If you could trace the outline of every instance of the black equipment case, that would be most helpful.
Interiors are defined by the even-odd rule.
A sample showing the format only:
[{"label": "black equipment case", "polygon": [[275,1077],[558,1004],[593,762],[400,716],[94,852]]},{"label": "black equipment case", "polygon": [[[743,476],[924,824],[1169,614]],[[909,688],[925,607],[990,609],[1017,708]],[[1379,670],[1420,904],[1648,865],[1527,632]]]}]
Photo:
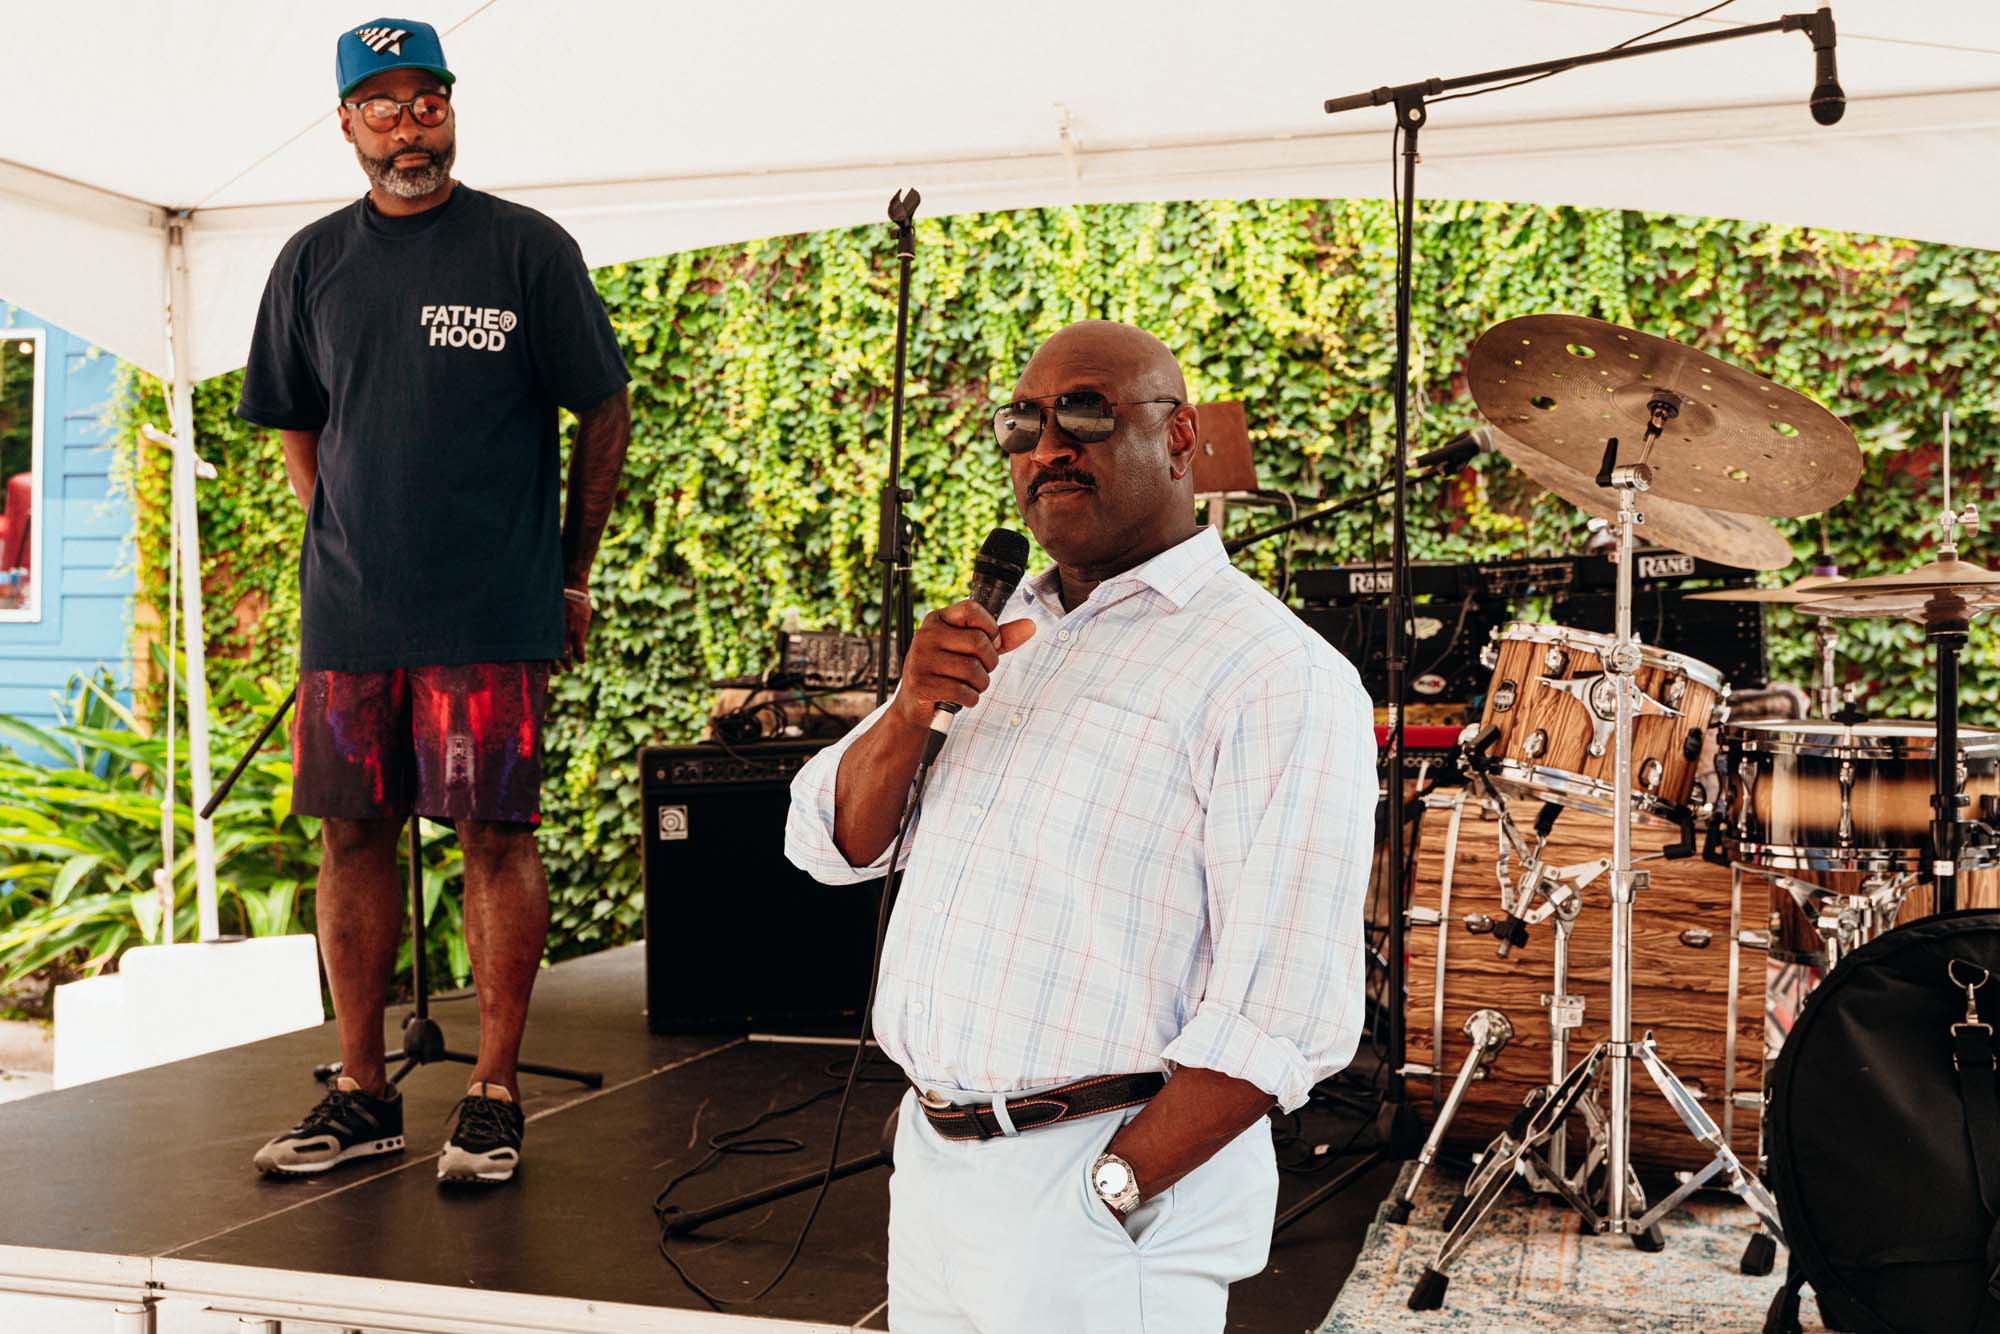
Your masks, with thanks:
[{"label": "black equipment case", "polygon": [[1859,948],[1842,961],[1808,998],[1772,1072],[1765,1125],[1769,1175],[1791,1251],[1791,1272],[1765,1324],[1766,1334],[1795,1330],[1799,1284],[1810,1282],[1829,1330],[2000,1334],[2000,1097],[1996,1097],[1994,1024],[2000,1020],[2000,912],[1972,909],[1908,923]]}]

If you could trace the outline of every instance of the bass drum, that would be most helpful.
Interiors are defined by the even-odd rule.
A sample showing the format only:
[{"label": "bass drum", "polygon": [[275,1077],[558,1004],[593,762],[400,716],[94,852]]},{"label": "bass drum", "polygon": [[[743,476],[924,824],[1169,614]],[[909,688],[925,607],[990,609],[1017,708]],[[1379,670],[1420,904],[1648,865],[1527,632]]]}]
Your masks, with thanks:
[{"label": "bass drum", "polygon": [[[1545,996],[1552,990],[1552,926],[1532,927],[1530,942],[1499,959],[1490,926],[1502,913],[1496,868],[1501,844],[1498,821],[1489,803],[1462,793],[1430,798],[1417,851],[1409,924],[1406,1022],[1408,1063],[1432,1072],[1409,1080],[1411,1099],[1432,1119],[1471,1046],[1462,1028],[1473,1010],[1495,1009],[1506,1015],[1514,1036],[1467,1090],[1445,1142],[1460,1149],[1481,1149],[1508,1124],[1530,1090],[1551,1081],[1552,1049]],[[1759,896],[1741,922],[1732,921],[1732,877],[1729,869],[1694,859],[1644,862],[1652,882],[1634,904],[1632,1015],[1635,1039],[1652,1030],[1666,1062],[1697,1096],[1745,1161],[1756,1161],[1764,1057],[1765,959],[1762,950],[1739,951],[1736,927],[1759,925],[1764,908]],[[1568,991],[1585,1002],[1580,1025],[1568,1033],[1571,1062],[1609,1036],[1610,911],[1608,873],[1589,883],[1570,938]],[[1642,1068],[1634,1067],[1632,1161],[1648,1169],[1699,1170],[1711,1158],[1657,1092]],[[1561,814],[1544,849],[1544,860],[1558,867],[1610,856],[1612,823],[1603,816],[1572,810]],[[1669,830],[1640,826],[1633,831],[1634,855],[1657,852],[1674,840]],[[1569,1139],[1571,1164],[1579,1162],[1586,1142],[1580,1120],[1573,1120]],[[1742,878],[1749,894],[1762,895],[1753,877]]]}]

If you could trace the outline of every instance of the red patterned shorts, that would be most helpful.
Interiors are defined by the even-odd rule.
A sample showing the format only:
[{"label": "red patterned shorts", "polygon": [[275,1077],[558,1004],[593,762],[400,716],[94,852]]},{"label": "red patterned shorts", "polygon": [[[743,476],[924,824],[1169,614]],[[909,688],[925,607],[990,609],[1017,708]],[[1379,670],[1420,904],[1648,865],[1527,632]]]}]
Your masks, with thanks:
[{"label": "red patterned shorts", "polygon": [[407,816],[412,809],[427,819],[539,823],[543,715],[549,669],[547,662],[508,662],[410,668],[372,672],[309,671],[301,673],[292,725],[293,809],[304,815],[349,819]]}]

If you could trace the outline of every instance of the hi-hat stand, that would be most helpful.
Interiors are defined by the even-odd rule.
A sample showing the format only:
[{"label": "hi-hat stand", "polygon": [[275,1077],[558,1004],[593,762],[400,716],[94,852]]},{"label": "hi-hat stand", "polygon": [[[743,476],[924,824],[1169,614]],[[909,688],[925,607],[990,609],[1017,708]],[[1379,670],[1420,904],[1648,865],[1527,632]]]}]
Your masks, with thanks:
[{"label": "hi-hat stand", "polygon": [[[420,1065],[442,1062],[476,1065],[478,1055],[451,1049],[438,1022],[430,1017],[428,975],[425,945],[420,817],[413,809],[408,820],[408,889],[412,955],[413,1009],[402,1025],[403,1047],[385,1054],[386,1064],[402,1063],[389,1077],[396,1084]],[[266,720],[261,729],[202,809],[203,819],[210,818],[297,699],[295,685]],[[603,1073],[520,1061],[516,1063],[517,1072],[579,1083],[594,1089],[603,1086]],[[322,1082],[329,1082],[341,1073],[342,1065],[338,1060],[314,1066],[313,1076]]]}]

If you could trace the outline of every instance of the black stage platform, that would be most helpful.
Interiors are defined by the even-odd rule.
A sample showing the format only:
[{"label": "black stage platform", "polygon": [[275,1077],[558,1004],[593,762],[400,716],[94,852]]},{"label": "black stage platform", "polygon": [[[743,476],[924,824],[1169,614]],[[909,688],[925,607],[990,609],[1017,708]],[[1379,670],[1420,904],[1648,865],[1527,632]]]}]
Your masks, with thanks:
[{"label": "black stage platform", "polygon": [[[335,1055],[332,1025],[0,1106],[0,1176],[9,1206],[0,1212],[0,1289],[116,1302],[187,1296],[226,1312],[367,1328],[422,1331],[768,1329],[774,1320],[834,1328],[885,1329],[887,1173],[877,1170],[836,1183],[793,1274],[765,1301],[712,1314],[659,1257],[651,1203],[666,1179],[706,1155],[705,1136],[825,1088],[848,1048],[732,1036],[655,1036],[644,1028],[642,948],[635,945],[551,968],[539,980],[524,1058],[604,1071],[601,1091],[530,1077],[522,1085],[528,1121],[523,1168],[513,1185],[469,1193],[440,1191],[433,1164],[466,1073],[461,1066],[426,1066],[404,1081],[407,1152],[303,1180],[262,1180],[248,1166],[256,1146],[300,1115],[318,1095],[310,1067]],[[1270,1268],[1232,1293],[1231,1330],[1309,1331],[1328,1310],[1395,1170],[1385,1166],[1278,1237]],[[806,1208],[804,1196],[748,1212],[674,1245],[674,1255],[717,1295],[752,1293],[782,1264]],[[763,1131],[797,1136],[806,1151],[777,1157],[731,1156],[674,1194],[690,1208],[812,1170],[824,1160],[836,1100],[830,1098]],[[869,1153],[900,1089],[883,1081],[858,1087],[841,1156]],[[441,998],[432,1012],[461,1047],[477,1037],[472,998]],[[1345,1142],[1349,1129],[1329,1116],[1306,1125],[1307,1138]],[[1320,1177],[1285,1176],[1281,1208],[1313,1188]]]}]

